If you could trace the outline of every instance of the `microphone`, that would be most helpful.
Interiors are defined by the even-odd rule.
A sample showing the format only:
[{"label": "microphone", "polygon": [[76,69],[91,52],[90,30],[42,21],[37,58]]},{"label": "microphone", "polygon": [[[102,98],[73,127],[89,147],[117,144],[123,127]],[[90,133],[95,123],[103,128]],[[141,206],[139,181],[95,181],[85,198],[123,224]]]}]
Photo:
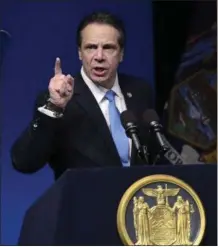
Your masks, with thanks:
[{"label": "microphone", "polygon": [[149,128],[154,134],[155,132],[156,138],[159,144],[161,149],[160,151],[161,153],[165,153],[169,150],[169,146],[167,144],[165,136],[162,133],[163,126],[159,123],[159,118],[155,110],[149,109],[143,113],[143,120],[144,122]]},{"label": "microphone", "polygon": [[137,151],[138,156],[140,157],[142,161],[147,163],[148,164],[149,164],[148,157],[147,147],[143,145],[141,145],[140,139],[138,135],[139,130],[136,124],[136,119],[134,115],[131,111],[126,110],[122,112],[120,116],[121,120],[121,122],[126,132],[126,135],[130,138],[131,138],[135,147]]}]

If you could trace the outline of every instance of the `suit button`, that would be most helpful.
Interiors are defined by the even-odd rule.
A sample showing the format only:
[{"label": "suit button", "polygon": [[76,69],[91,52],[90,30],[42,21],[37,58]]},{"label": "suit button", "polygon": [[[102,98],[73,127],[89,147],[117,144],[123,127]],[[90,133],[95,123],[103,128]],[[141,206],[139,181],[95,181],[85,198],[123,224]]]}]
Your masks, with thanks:
[{"label": "suit button", "polygon": [[33,130],[37,130],[35,129],[37,128],[39,123],[37,122],[39,122],[39,118],[35,119],[35,120],[32,125],[33,126]]},{"label": "suit button", "polygon": [[34,123],[33,126],[34,129],[38,127],[38,124],[36,123]]}]

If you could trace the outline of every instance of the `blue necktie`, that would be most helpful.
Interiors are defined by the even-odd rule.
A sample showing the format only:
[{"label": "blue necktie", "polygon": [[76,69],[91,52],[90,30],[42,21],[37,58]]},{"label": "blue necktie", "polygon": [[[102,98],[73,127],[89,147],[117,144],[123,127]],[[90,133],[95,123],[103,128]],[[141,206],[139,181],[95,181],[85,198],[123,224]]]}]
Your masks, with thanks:
[{"label": "blue necktie", "polygon": [[109,102],[109,116],[110,120],[111,132],[112,136],[118,152],[123,166],[129,166],[128,162],[129,160],[129,146],[128,137],[127,137],[124,129],[121,123],[120,116],[120,114],[115,104],[115,93],[111,90],[110,90],[106,93],[105,98],[107,98]]}]

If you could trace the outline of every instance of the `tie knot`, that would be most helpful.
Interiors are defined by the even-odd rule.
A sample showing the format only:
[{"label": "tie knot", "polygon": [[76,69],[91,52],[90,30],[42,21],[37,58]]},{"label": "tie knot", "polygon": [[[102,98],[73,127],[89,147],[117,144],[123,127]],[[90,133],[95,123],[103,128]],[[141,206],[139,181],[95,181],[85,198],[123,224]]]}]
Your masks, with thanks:
[{"label": "tie knot", "polygon": [[110,102],[114,101],[115,92],[111,90],[110,90],[106,92],[105,96]]}]

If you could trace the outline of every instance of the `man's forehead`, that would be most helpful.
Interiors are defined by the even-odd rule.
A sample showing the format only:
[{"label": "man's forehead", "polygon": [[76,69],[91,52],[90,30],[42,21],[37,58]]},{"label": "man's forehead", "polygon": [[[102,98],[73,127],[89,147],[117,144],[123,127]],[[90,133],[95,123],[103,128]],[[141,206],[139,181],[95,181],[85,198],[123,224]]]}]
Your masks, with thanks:
[{"label": "man's forehead", "polygon": [[118,32],[118,30],[114,27],[112,25],[101,23],[91,23],[89,24],[85,27],[84,27],[83,31],[89,31],[87,30],[94,31],[92,30],[99,31],[115,32]]},{"label": "man's forehead", "polygon": [[92,44],[95,45],[101,46],[108,45],[118,45],[118,42],[116,41],[111,40],[113,41],[111,41],[107,40],[109,41],[105,40],[107,41],[103,41],[95,39],[84,39],[83,42],[83,44],[88,45],[90,44],[91,46]]},{"label": "man's forehead", "polygon": [[118,29],[117,31],[114,27],[108,25],[98,24],[90,24],[84,28],[82,32],[83,39],[84,38],[89,39],[96,39],[94,40],[101,39],[108,39],[112,41],[117,39],[119,35]]}]

